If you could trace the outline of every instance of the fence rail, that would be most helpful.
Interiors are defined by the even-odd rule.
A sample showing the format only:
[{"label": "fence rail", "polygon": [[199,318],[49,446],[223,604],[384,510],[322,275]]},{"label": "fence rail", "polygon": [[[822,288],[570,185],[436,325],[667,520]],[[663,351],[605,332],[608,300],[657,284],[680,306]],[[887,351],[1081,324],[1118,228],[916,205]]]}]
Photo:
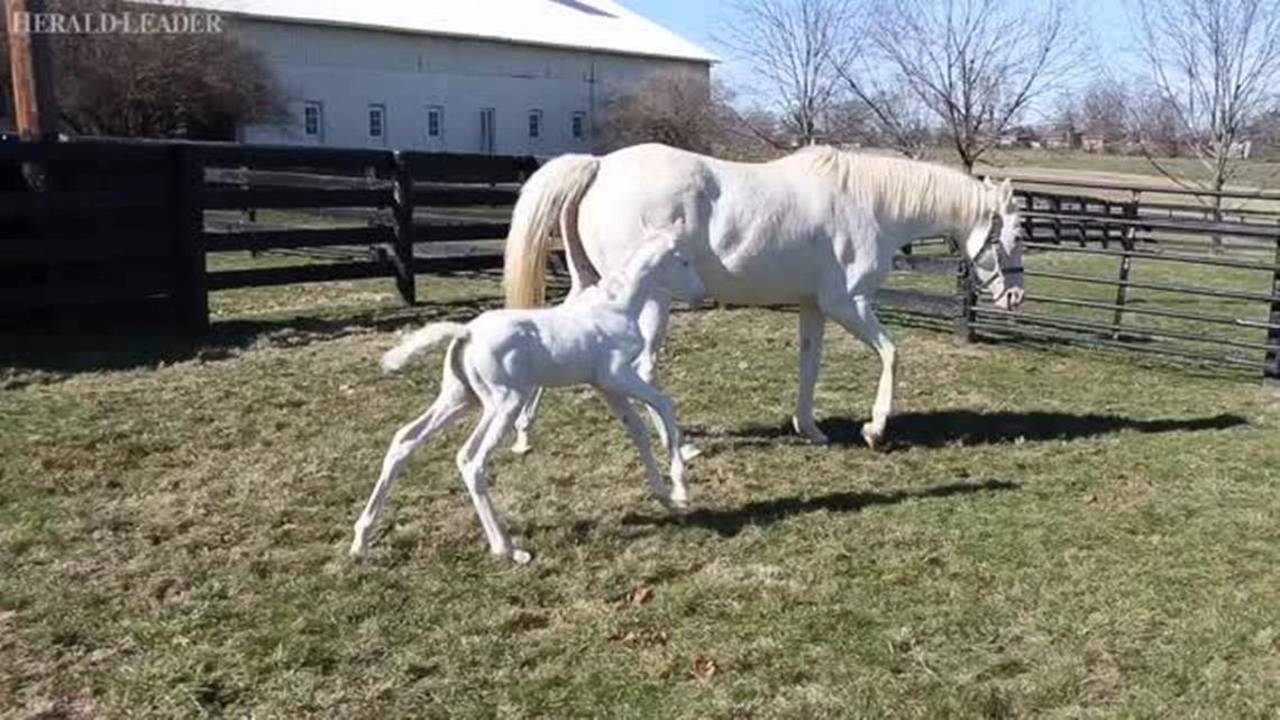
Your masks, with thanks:
[{"label": "fence rail", "polygon": [[[1196,215],[1204,206],[1178,206],[1160,202],[1161,216],[1153,217],[1143,199],[1148,194],[1213,196],[1213,192],[1134,187],[1128,185],[1014,178],[1022,212],[1028,301],[1021,311],[1010,312],[980,305],[966,274],[962,273],[957,295],[961,305],[957,330],[967,337],[1015,338],[1089,345],[1259,372],[1270,382],[1280,382],[1280,210],[1268,215],[1261,212],[1250,222],[1206,221]],[[1041,189],[1042,185],[1131,193],[1128,201],[1082,193],[1054,194]],[[1280,201],[1280,193],[1231,191],[1216,196]],[[1111,273],[1105,273],[1106,261],[1114,262]],[[1112,296],[1097,297],[1104,287]]]},{"label": "fence rail", "polygon": [[[423,243],[470,243],[505,237],[520,184],[538,167],[535,158],[219,144],[104,141],[37,144],[0,141],[0,315],[17,310],[129,303],[163,306],[183,326],[199,330],[207,325],[209,291],[289,283],[383,277],[393,280],[404,301],[415,302],[415,274],[494,266],[501,250],[442,257],[424,252]],[[1017,177],[1015,189],[1023,206],[1028,304],[1018,313],[983,306],[964,263],[929,246],[895,259],[895,270],[946,279],[946,292],[887,290],[877,301],[900,318],[916,312],[946,324],[964,336],[1082,344],[1249,370],[1280,382],[1280,211],[1251,206],[1248,213],[1207,215],[1204,203],[1179,205],[1178,197],[1225,198],[1280,204],[1280,193],[1190,190]],[[243,251],[306,254],[338,262],[209,271],[207,254]],[[44,192],[29,192],[19,171],[23,163],[40,165],[47,180]]]},{"label": "fence rail", "polygon": [[[345,149],[107,140],[40,144],[0,141],[0,316],[16,310],[146,303],[164,305],[171,320],[196,331],[208,326],[208,291],[304,282],[391,277],[405,301],[415,302],[415,274],[492,267],[499,259],[495,252],[416,257],[414,244],[495,239],[507,235],[509,212],[479,214],[467,208],[513,205],[520,185],[539,165],[535,158]],[[340,261],[265,268],[209,271],[207,254],[244,251],[300,254]],[[44,192],[29,191],[19,171],[23,163],[38,163],[48,181]],[[272,213],[288,216],[281,222],[258,222]]]}]

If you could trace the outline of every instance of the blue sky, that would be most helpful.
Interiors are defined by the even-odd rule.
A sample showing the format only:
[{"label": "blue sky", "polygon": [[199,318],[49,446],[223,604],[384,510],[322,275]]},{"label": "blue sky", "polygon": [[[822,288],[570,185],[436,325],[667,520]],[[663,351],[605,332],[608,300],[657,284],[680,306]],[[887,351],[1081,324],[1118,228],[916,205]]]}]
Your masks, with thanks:
[{"label": "blue sky", "polygon": [[[714,42],[713,38],[718,27],[732,16],[732,3],[718,0],[618,0],[626,7],[672,30],[722,57],[724,62],[714,71],[732,86],[737,79],[746,77],[747,73],[740,61],[726,55],[725,49]],[[1082,16],[1090,18],[1086,28],[1091,44],[1098,49],[1093,55],[1104,61],[1119,65],[1131,47],[1129,14],[1124,0],[1068,0]],[[1008,0],[1013,4],[1021,6],[1030,14],[1043,5],[1043,0]],[[1118,67],[1119,74],[1124,75],[1125,67]]]}]

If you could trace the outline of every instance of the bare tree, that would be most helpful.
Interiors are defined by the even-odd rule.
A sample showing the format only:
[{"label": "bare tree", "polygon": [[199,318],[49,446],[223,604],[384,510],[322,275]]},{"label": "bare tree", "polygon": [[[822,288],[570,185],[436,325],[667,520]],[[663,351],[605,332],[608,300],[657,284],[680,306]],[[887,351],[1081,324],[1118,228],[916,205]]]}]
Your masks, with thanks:
[{"label": "bare tree", "polygon": [[[279,120],[284,110],[273,76],[259,53],[238,43],[230,32],[170,34],[160,33],[86,33],[55,34],[51,37],[55,66],[55,85],[62,125],[80,135],[213,138],[229,139],[237,123]],[[67,13],[117,13],[137,11],[137,6],[118,0],[50,0],[49,11]],[[0,92],[9,93],[8,73],[0,73]],[[179,12],[182,7],[150,7],[147,12]],[[0,47],[6,43],[0,33]]]},{"label": "bare tree", "polygon": [[857,51],[857,6],[850,0],[736,0],[733,15],[717,39],[732,52],[744,58],[767,87],[762,89],[777,102],[780,115],[799,144],[811,144],[822,139],[829,112],[839,99],[840,87],[838,69],[849,63]]},{"label": "bare tree", "polygon": [[935,147],[935,134],[930,124],[931,114],[929,109],[910,88],[900,84],[896,87],[882,85],[873,80],[855,81],[849,74],[849,68],[841,68],[841,75],[850,85],[854,99],[847,103],[861,109],[864,137],[869,144],[893,149],[910,158],[917,159],[924,157]]},{"label": "bare tree", "polygon": [[626,88],[610,95],[604,109],[603,136],[605,147],[610,149],[642,142],[658,142],[698,152],[708,152],[713,141],[717,118],[713,105],[711,86],[706,78],[684,73],[659,73],[650,76],[637,86]]},{"label": "bare tree", "polygon": [[857,96],[889,118],[895,114],[882,91],[885,86],[905,87],[944,127],[962,163],[970,172],[977,161],[1038,99],[1057,87],[1076,64],[1079,36],[1064,0],[1046,0],[1030,12],[1024,7],[1000,0],[877,0],[867,34],[873,47],[854,64],[842,66],[845,82]]},{"label": "bare tree", "polygon": [[[1277,85],[1280,81],[1280,0],[1138,0],[1138,40],[1155,89],[1175,114],[1187,147],[1201,162],[1209,175],[1209,187],[1220,192],[1235,176],[1247,127],[1262,113],[1273,106]],[[1168,177],[1188,186],[1188,182],[1148,154],[1155,166]],[[1221,197],[1210,198],[1216,220],[1221,218]],[[1214,238],[1215,249],[1221,245],[1219,239]]]},{"label": "bare tree", "polygon": [[1086,133],[1099,138],[1111,147],[1125,139],[1129,124],[1127,114],[1131,105],[1130,98],[1126,88],[1122,83],[1101,77],[1090,84],[1083,95],[1079,111],[1082,129]]},{"label": "bare tree", "polygon": [[602,151],[645,142],[657,142],[706,154],[737,159],[756,159],[774,156],[780,142],[773,118],[765,114],[742,114],[732,107],[733,93],[721,83],[707,81],[706,77],[682,73],[657,73],[639,84],[614,93],[606,100]]},{"label": "bare tree", "polygon": [[1136,141],[1141,152],[1159,168],[1163,168],[1158,158],[1179,156],[1183,132],[1176,104],[1167,99],[1161,92],[1148,88],[1130,95],[1130,116],[1128,120],[1128,135]]}]

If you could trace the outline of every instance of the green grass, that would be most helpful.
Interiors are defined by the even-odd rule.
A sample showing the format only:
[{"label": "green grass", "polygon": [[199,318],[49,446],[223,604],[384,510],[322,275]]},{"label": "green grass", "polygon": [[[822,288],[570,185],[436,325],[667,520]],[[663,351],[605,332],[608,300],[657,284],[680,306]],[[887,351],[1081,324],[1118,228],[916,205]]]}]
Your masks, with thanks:
[{"label": "green grass", "polygon": [[[395,493],[367,562],[347,561],[350,527],[371,487],[389,435],[429,400],[438,384],[438,356],[402,375],[383,377],[376,363],[399,327],[441,317],[465,318],[498,300],[491,280],[420,278],[421,308],[398,307],[390,280],[238,291],[214,295],[215,330],[209,345],[192,354],[131,350],[108,371],[65,372],[63,358],[6,369],[0,396],[0,716],[450,717],[1273,717],[1280,709],[1280,501],[1277,397],[1257,385],[1085,351],[959,344],[946,335],[894,327],[902,355],[901,416],[891,424],[892,452],[875,454],[853,440],[872,399],[878,364],[845,334],[830,326],[818,406],[837,445],[811,448],[785,432],[795,384],[795,318],[787,312],[720,310],[676,315],[663,369],[683,423],[706,453],[693,464],[694,513],[676,522],[646,497],[640,465],[622,430],[589,392],[555,391],[544,404],[535,455],[497,461],[495,499],[534,562],[520,569],[492,560],[452,462],[465,426],[420,451]],[[648,603],[627,601],[642,585],[653,589]]]},{"label": "green grass", "polygon": [[[1142,156],[1090,153],[1077,150],[1062,150],[996,149],[983,158],[982,166],[1016,172],[1029,168],[1089,172],[1105,175],[1128,175],[1162,184],[1166,184],[1166,177],[1152,161]],[[1236,175],[1231,184],[1261,188],[1275,188],[1280,185],[1280,161],[1244,160],[1235,162]],[[1169,172],[1180,178],[1193,182],[1208,182],[1212,175],[1202,162],[1194,158],[1157,158],[1157,162]]]}]

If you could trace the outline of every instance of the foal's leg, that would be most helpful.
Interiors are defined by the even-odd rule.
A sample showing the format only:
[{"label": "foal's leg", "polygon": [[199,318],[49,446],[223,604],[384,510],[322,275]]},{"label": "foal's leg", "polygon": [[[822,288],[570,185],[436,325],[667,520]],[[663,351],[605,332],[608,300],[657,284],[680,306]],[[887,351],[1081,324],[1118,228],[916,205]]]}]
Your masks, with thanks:
[{"label": "foal's leg", "polygon": [[865,296],[824,298],[821,307],[824,312],[878,353],[883,366],[873,407],[871,420],[862,427],[863,438],[872,449],[879,448],[883,439],[888,419],[893,411],[893,400],[897,365],[896,348],[883,327],[873,313],[869,299]]},{"label": "foal's leg", "polygon": [[819,444],[827,444],[828,438],[818,427],[814,417],[814,396],[820,369],[825,323],[825,319],[820,309],[814,304],[801,305],[799,316],[800,365],[799,386],[796,409],[793,419],[793,426],[796,432]]},{"label": "foal's leg", "polygon": [[612,411],[621,421],[631,437],[633,443],[639,452],[646,471],[646,481],[653,495],[668,509],[674,509],[670,492],[663,481],[651,447],[649,434],[639,414],[632,407],[626,396],[613,391],[601,390],[602,395]]},{"label": "foal's leg", "polygon": [[487,537],[492,554],[510,558],[520,565],[529,562],[531,557],[528,552],[514,548],[506,531],[496,513],[488,493],[487,462],[510,429],[527,398],[510,392],[495,392],[487,405],[482,420],[458,454],[457,463]]},{"label": "foal's leg", "polygon": [[423,415],[402,427],[396,432],[383,462],[381,474],[365,507],[354,528],[354,538],[349,552],[353,557],[362,554],[367,549],[369,536],[384,508],[387,497],[395,481],[402,475],[409,456],[432,436],[447,427],[472,405],[473,399],[466,387],[459,384],[450,384],[447,380],[440,395]]},{"label": "foal's leg", "polygon": [[[635,371],[643,381],[656,389],[657,385],[656,369],[657,357],[664,341],[668,327],[670,311],[670,301],[666,299],[653,299],[645,304],[637,320],[637,324],[644,342],[644,348],[635,361]],[[668,435],[661,417],[652,407],[647,406],[650,419],[658,434],[660,443],[665,447],[670,446]],[[701,451],[693,445],[676,443],[680,452],[685,460],[690,460],[699,455]]]},{"label": "foal's leg", "polygon": [[539,387],[533,393],[522,409],[515,422],[516,439],[511,448],[515,454],[526,454],[532,449],[531,442],[531,427],[535,418],[543,391],[543,387]]},{"label": "foal's leg", "polygon": [[673,403],[670,398],[645,381],[630,366],[618,365],[600,379],[599,386],[604,390],[631,397],[645,404],[658,418],[666,432],[664,436],[666,447],[670,456],[672,485],[671,502],[678,507],[687,506],[689,493],[685,477],[685,461],[680,449],[681,434],[675,418]]}]

